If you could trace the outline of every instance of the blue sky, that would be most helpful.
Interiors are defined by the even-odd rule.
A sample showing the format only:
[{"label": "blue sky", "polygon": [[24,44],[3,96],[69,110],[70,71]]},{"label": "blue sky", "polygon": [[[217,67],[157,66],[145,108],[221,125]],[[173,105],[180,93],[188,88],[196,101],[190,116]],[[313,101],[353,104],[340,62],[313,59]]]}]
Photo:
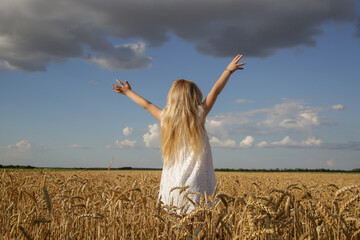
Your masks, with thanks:
[{"label": "blue sky", "polygon": [[[239,13],[225,13],[213,6],[205,7],[202,14],[196,14],[197,7],[186,11],[189,1],[180,1],[173,10],[173,5],[140,11],[144,19],[125,15],[103,18],[112,15],[111,3],[122,9],[133,9],[131,3],[126,1],[119,3],[110,0],[100,8],[95,1],[90,1],[84,6],[76,1],[63,1],[74,5],[72,13],[67,5],[63,6],[38,0],[16,4],[5,1],[0,26],[0,164],[16,164],[46,167],[107,167],[114,156],[113,167],[162,167],[159,145],[159,125],[153,117],[124,96],[114,93],[111,87],[116,78],[129,81],[133,90],[161,108],[165,106],[167,92],[174,80],[181,78],[195,81],[205,96],[229,62],[238,53],[245,53],[246,70],[235,72],[208,117],[206,125],[211,143],[215,168],[314,168],[351,169],[360,167],[360,114],[359,107],[360,45],[358,17],[358,1],[344,1],[341,5],[329,0],[326,7],[309,0],[304,8],[301,1],[294,1],[298,11],[284,7],[264,13],[264,7],[242,0],[243,8]],[[39,6],[45,9],[64,7],[64,11],[55,16],[50,14],[38,17]],[[187,18],[176,18],[177,12],[189,14]],[[161,14],[165,8],[175,16]],[[284,2],[279,0],[274,5],[284,6]],[[225,1],[225,5],[231,5],[232,1]],[[265,18],[255,18],[257,13]],[[15,13],[20,17],[13,20]]]}]

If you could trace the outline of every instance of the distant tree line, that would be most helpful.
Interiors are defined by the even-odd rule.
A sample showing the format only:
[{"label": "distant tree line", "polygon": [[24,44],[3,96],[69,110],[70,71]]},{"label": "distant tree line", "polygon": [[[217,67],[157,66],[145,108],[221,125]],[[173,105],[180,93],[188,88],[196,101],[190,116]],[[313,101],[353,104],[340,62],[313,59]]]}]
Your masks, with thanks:
[{"label": "distant tree line", "polygon": [[[340,172],[348,173],[353,172],[360,173],[360,168],[356,168],[351,170],[339,170],[319,168],[319,169],[298,168],[290,169],[286,168],[278,169],[280,168],[270,169],[245,169],[241,168],[237,169],[229,168],[216,168],[215,171],[222,172],[335,172],[342,173]],[[0,163],[0,169],[45,169],[41,167],[36,167],[28,165],[1,165]],[[120,168],[111,168],[111,170],[163,170],[160,168],[138,168],[126,167],[122,167]],[[59,169],[59,170],[63,169],[86,170],[107,170],[107,168],[64,168],[56,167],[50,169]]]},{"label": "distant tree line", "polygon": [[[47,167],[36,167],[28,165],[1,165],[0,163],[0,169],[44,169]],[[83,170],[108,170],[108,168],[100,168],[96,167],[86,168],[77,168],[79,167],[72,168],[54,167],[49,167],[49,169],[56,169],[60,170],[64,169]],[[122,167],[120,168],[111,168],[111,170],[163,170],[160,168],[138,168],[126,167]]]},{"label": "distant tree line", "polygon": [[36,169],[36,167],[28,165],[27,166],[19,165],[0,165],[0,168],[3,168],[10,169],[8,168],[13,169]]},{"label": "distant tree line", "polygon": [[288,168],[278,169],[280,168],[270,169],[245,169],[241,168],[237,169],[224,168],[220,169],[216,168],[215,171],[224,172],[336,172],[340,173],[342,172],[346,173],[351,172],[360,172],[360,168],[356,168],[351,170],[331,169],[327,169],[321,168],[317,169],[299,168],[290,169]]}]

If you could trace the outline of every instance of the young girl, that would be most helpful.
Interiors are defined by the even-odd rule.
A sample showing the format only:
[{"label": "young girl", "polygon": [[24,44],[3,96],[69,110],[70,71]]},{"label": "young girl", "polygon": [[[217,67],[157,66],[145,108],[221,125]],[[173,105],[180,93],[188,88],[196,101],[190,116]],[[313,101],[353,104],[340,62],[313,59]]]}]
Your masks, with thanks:
[{"label": "young girl", "polygon": [[[156,119],[160,121],[161,129],[161,145],[162,155],[164,163],[162,173],[160,186],[159,197],[164,204],[177,206],[187,212],[193,209],[195,204],[200,203],[200,195],[196,194],[187,194],[186,199],[184,195],[187,191],[196,192],[209,195],[213,194],[216,183],[216,181],[210,144],[205,128],[205,119],[212,108],[218,96],[226,84],[232,73],[242,68],[245,63],[238,63],[243,55],[237,55],[230,63],[219,78],[206,98],[202,101],[203,96],[196,84],[190,81],[181,79],[175,81],[169,91],[167,98],[167,104],[163,110],[141,97],[132,90],[128,82],[123,83],[118,80],[119,85],[112,84],[114,91],[127,96],[136,103],[150,112]],[[180,188],[187,186],[186,191],[182,191],[180,195],[180,189],[172,189],[176,187]]]}]

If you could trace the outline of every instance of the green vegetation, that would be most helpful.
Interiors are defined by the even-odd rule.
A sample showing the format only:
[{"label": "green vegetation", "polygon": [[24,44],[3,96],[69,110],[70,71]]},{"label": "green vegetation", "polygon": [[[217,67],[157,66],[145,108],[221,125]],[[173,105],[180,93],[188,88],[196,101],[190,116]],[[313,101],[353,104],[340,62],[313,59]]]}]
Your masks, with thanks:
[{"label": "green vegetation", "polygon": [[[17,170],[41,170],[46,169],[52,171],[67,171],[84,170],[97,171],[101,171],[108,170],[108,168],[72,168],[52,167],[49,168],[45,167],[36,167],[28,165],[27,166],[19,165],[0,165],[0,169]],[[148,171],[155,170],[153,171],[159,170],[163,170],[160,168],[138,168],[126,167],[123,167],[119,168],[111,168],[111,170],[133,170],[131,171],[138,170]]]},{"label": "green vegetation", "polygon": [[[337,170],[320,168],[321,169],[303,169],[299,168],[291,169],[286,168],[282,169],[277,168],[275,169],[246,169],[238,168],[240,169],[220,168],[222,169],[216,168],[215,171],[220,172],[318,172],[341,173],[360,173],[360,168],[350,170],[346,170],[336,169]],[[69,168],[53,167],[49,168],[41,167],[36,167],[28,165],[27,166],[19,165],[0,165],[0,169],[17,170],[41,170],[46,169],[52,171],[62,171],[85,170],[89,170],[94,171],[98,170],[102,171],[104,170],[108,170],[108,168]],[[160,168],[140,168],[124,167],[119,168],[111,168],[111,170],[116,170],[147,171],[156,171],[163,170]]]},{"label": "green vegetation", "polygon": [[353,169],[351,170],[331,169],[326,169],[322,168],[318,169],[304,169],[300,168],[290,169],[286,168],[282,169],[277,168],[275,169],[241,169],[243,168],[235,169],[231,169],[227,168],[225,169],[215,169],[215,171],[224,172],[320,172],[338,173],[360,173],[360,168]]}]

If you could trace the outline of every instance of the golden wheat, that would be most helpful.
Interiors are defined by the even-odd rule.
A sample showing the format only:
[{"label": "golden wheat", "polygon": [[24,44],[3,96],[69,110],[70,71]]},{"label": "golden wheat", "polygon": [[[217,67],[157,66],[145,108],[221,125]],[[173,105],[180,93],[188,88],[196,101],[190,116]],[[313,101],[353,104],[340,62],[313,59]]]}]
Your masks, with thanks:
[{"label": "golden wheat", "polygon": [[[360,175],[352,174],[277,173],[216,173],[218,183],[213,194],[203,196],[199,193],[187,191],[188,186],[174,187],[171,191],[179,191],[188,203],[186,207],[178,207],[170,205],[164,205],[158,197],[161,171],[89,171],[55,172],[45,170],[29,172],[18,171],[10,172],[3,171],[0,178],[0,240],[5,239],[209,239],[360,239]],[[195,203],[191,198],[194,194],[201,195],[200,203]],[[190,204],[197,206],[191,213],[185,214]]]}]

